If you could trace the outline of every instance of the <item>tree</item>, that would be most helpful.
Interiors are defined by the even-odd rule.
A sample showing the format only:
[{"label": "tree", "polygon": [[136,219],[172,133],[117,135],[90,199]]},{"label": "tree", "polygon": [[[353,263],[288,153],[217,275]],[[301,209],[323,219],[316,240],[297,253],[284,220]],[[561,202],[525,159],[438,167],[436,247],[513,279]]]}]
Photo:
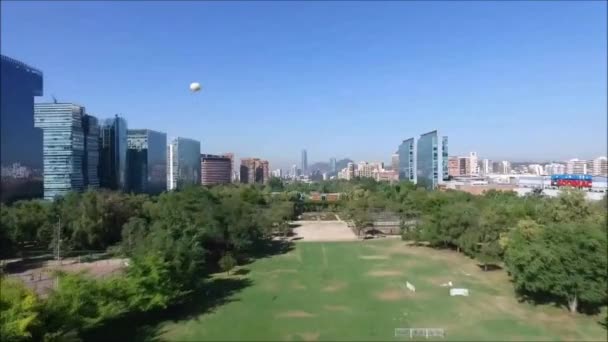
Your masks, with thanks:
[{"label": "tree", "polygon": [[579,301],[591,305],[599,305],[606,301],[607,271],[608,262],[605,251],[607,243],[606,236],[599,224],[571,223],[550,224],[542,229],[528,225],[520,225],[511,233],[505,257],[505,263],[513,277],[516,288],[522,293],[534,296],[543,296],[547,294],[561,299],[567,304],[569,311],[573,313],[577,311]]},{"label": "tree", "polygon": [[236,265],[236,260],[229,251],[219,260],[219,264],[221,269],[227,273],[227,275],[229,274],[230,270],[232,270]]},{"label": "tree", "polygon": [[23,283],[17,280],[4,278],[0,278],[0,341],[23,341],[32,339],[37,330],[41,327],[40,314],[40,303],[34,292],[26,288]]}]

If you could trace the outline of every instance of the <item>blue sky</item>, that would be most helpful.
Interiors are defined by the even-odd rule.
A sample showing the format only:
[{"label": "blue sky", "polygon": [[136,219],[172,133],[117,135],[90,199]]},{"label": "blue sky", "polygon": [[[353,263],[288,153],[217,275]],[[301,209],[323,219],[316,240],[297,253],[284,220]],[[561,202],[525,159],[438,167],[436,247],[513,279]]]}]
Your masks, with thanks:
[{"label": "blue sky", "polygon": [[[90,113],[102,118],[121,112],[131,128],[149,128],[164,131],[169,135],[200,139],[203,153],[235,152],[237,157],[256,156],[269,159],[272,167],[286,167],[299,161],[301,148],[307,148],[309,162],[326,161],[331,157],[387,161],[402,140],[435,129],[449,136],[451,156],[476,151],[483,157],[520,160],[543,159],[590,158],[607,154],[607,42],[606,2],[332,2],[124,2],[52,1],[20,3],[1,1],[1,52],[41,69],[45,76],[45,95],[38,102],[50,100],[52,94],[61,101],[83,103]],[[187,89],[192,81],[200,81],[205,89],[194,96]]]}]

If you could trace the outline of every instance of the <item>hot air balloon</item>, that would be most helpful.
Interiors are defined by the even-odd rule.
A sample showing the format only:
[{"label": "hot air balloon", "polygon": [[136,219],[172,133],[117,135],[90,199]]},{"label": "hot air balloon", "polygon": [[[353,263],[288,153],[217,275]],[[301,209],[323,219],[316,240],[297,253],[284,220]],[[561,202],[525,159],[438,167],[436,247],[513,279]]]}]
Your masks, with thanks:
[{"label": "hot air balloon", "polygon": [[196,82],[194,82],[190,84],[190,90],[193,92],[197,92],[201,90],[201,86],[200,83]]}]

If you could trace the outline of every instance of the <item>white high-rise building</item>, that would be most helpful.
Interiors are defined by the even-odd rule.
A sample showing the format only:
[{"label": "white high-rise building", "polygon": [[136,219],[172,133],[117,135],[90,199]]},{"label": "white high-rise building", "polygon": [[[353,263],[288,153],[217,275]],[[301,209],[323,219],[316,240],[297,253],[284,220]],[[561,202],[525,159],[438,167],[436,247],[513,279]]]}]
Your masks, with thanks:
[{"label": "white high-rise building", "polygon": [[511,163],[508,161],[502,161],[499,163],[499,167],[500,169],[498,170],[500,174],[510,174],[511,172]]},{"label": "white high-rise building", "polygon": [[278,178],[282,178],[282,171],[281,169],[277,169],[272,171],[272,176]]},{"label": "white high-rise building", "polygon": [[201,184],[201,169],[200,146],[200,142],[196,140],[179,137],[175,137],[167,147],[168,151],[167,156],[167,190],[174,190],[186,185]]},{"label": "white high-rise building", "polygon": [[608,158],[604,156],[602,156],[593,160],[593,164],[592,175],[599,176],[608,176]]},{"label": "white high-rise building", "polygon": [[538,164],[531,164],[529,165],[528,166],[528,172],[531,174],[537,175],[539,176],[545,174],[546,174],[544,169],[542,165]]},{"label": "white high-rise building", "polygon": [[588,165],[586,160],[580,160],[576,158],[572,159],[567,162],[566,170],[566,173],[571,174],[587,174],[588,172],[587,167]]},{"label": "white high-rise building", "polygon": [[556,163],[552,163],[550,164],[546,164],[544,167],[544,171],[546,175],[562,174],[566,173],[566,166],[562,164]]},{"label": "white high-rise building", "polygon": [[469,175],[479,175],[479,167],[477,153],[475,152],[470,152],[469,155],[469,162],[470,164],[468,172],[469,172]]},{"label": "white high-rise building", "polygon": [[491,160],[487,159],[483,159],[481,163],[481,171],[480,169],[481,174],[485,175],[492,174],[493,172],[493,165]]}]

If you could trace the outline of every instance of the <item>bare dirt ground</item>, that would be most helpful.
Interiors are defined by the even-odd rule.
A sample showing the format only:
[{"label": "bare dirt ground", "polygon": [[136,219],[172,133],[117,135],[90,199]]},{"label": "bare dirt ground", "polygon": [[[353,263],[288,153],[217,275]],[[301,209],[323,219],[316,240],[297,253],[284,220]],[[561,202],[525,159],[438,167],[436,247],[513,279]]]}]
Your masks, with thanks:
[{"label": "bare dirt ground", "polygon": [[347,227],[346,223],[342,221],[297,221],[293,223],[299,225],[298,227],[294,228],[294,233],[295,235],[294,240],[305,241],[353,241],[357,240],[357,236],[353,233],[351,229]]},{"label": "bare dirt ground", "polygon": [[46,295],[55,287],[56,281],[55,271],[62,271],[71,273],[75,273],[83,271],[95,278],[102,278],[110,276],[122,271],[126,265],[127,259],[108,259],[89,262],[78,262],[77,258],[61,260],[61,263],[54,261],[46,262],[39,266],[34,268],[29,268],[21,272],[9,273],[8,276],[22,280],[25,285],[41,295]]}]

